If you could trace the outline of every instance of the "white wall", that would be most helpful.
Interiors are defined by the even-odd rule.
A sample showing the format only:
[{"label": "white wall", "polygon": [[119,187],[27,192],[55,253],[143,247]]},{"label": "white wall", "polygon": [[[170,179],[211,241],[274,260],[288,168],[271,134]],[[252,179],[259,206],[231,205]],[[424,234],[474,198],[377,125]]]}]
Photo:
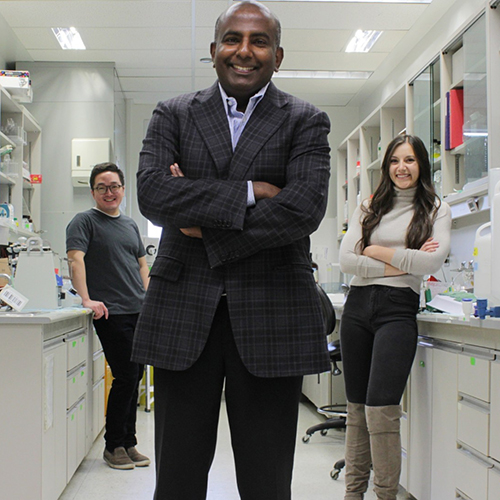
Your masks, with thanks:
[{"label": "white wall", "polygon": [[341,141],[356,127],[359,122],[359,114],[357,108],[349,107],[324,107],[323,110],[328,114],[331,124],[331,131],[329,137],[329,141],[331,149],[331,170],[328,205],[325,217],[317,231],[311,235],[311,251],[313,255],[313,260],[318,264],[319,270],[319,283],[326,283],[329,278],[327,278],[327,264],[338,262],[337,218],[337,148]]},{"label": "white wall", "polygon": [[42,172],[43,178],[41,202],[41,228],[47,232],[41,236],[50,242],[54,250],[61,255],[65,256],[65,228],[74,215],[95,205],[88,187],[72,187],[71,170],[71,139],[76,138],[114,138],[114,69],[111,63],[30,63],[18,63],[18,67],[30,71],[34,95],[33,103],[27,106],[42,127]]},{"label": "white wall", "polygon": [[141,214],[138,207],[136,185],[136,175],[138,168],[139,158],[139,154],[142,148],[142,144],[145,134],[145,127],[150,118],[156,105],[135,105],[131,100],[127,100],[127,159],[129,167],[128,172],[128,193],[130,204],[128,215],[132,217],[137,223],[142,234],[147,236],[147,221]]}]

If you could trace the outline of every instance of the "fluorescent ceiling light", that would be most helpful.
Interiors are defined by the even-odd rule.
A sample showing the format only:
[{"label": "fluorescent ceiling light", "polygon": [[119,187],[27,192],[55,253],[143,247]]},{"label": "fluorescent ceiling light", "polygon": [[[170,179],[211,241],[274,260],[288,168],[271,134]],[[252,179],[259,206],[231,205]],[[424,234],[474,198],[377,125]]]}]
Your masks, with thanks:
[{"label": "fluorescent ceiling light", "polygon": [[464,131],[463,135],[466,137],[488,137],[488,132],[468,132]]},{"label": "fluorescent ceiling light", "polygon": [[[308,2],[306,1],[315,2],[341,3],[373,3],[388,4],[392,3],[407,4],[430,4],[433,0],[259,0],[263,2],[269,1],[276,2],[291,2],[295,1]],[[492,2],[500,2],[500,0],[489,0]],[[232,0],[238,2],[241,0]]]},{"label": "fluorescent ceiling light", "polygon": [[381,35],[383,31],[365,30],[357,30],[355,34],[348,44],[346,48],[345,52],[355,52],[366,53],[370,50]]},{"label": "fluorescent ceiling light", "polygon": [[68,28],[52,28],[52,30],[63,50],[87,50],[78,31],[73,26]]},{"label": "fluorescent ceiling light", "polygon": [[281,70],[273,76],[276,78],[298,78],[321,79],[368,79],[374,73],[370,71],[307,71]]}]

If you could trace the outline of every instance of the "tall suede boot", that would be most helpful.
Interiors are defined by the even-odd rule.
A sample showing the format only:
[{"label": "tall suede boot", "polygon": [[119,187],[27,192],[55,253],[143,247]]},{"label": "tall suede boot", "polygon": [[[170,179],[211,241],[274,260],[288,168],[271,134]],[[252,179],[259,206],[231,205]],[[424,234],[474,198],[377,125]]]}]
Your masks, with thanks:
[{"label": "tall suede boot", "polygon": [[399,481],[401,470],[401,444],[400,429],[401,405],[388,406],[374,407],[366,406],[366,415],[369,433],[372,458],[372,464],[374,472],[374,490],[377,496],[377,500],[396,500],[399,485]]},{"label": "tall suede boot", "polygon": [[345,479],[346,491],[344,500],[362,500],[365,492],[367,491],[370,474],[371,464],[370,441],[365,414],[365,405],[348,402],[347,407],[345,465]]}]

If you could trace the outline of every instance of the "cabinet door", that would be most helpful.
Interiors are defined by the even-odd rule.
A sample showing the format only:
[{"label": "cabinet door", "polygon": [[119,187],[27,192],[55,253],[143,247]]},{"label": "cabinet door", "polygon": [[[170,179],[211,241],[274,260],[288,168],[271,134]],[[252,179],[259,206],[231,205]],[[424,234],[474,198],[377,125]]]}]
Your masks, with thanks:
[{"label": "cabinet door", "polygon": [[410,437],[408,455],[408,492],[420,500],[430,500],[431,468],[432,403],[432,379],[433,349],[418,346],[416,355],[410,378]]},{"label": "cabinet door", "polygon": [[499,462],[500,462],[500,362],[491,362],[491,398],[490,431],[490,456]]},{"label": "cabinet door", "polygon": [[309,375],[304,377],[302,392],[316,407],[326,406],[330,404],[329,392],[330,388],[329,379],[331,375],[330,371],[325,373]]},{"label": "cabinet door", "polygon": [[53,500],[59,497],[66,485],[66,390],[65,386],[66,376],[66,348],[62,340],[53,347],[44,350],[44,374],[43,378],[44,392],[42,455],[42,500]]},{"label": "cabinet door", "polygon": [[496,468],[488,470],[488,500],[497,500],[500,493],[500,469]]},{"label": "cabinet door", "polygon": [[433,354],[432,413],[432,446],[431,499],[450,500],[455,499],[455,474],[457,417],[457,387],[458,357],[456,353],[435,349]]}]

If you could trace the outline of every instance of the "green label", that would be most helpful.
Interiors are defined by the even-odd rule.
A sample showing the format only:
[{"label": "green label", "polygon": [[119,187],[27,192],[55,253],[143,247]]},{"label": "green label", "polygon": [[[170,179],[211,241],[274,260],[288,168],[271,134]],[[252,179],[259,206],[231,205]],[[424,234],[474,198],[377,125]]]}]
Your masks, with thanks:
[{"label": "green label", "polygon": [[425,363],[422,359],[419,363],[420,367],[425,367]]},{"label": "green label", "polygon": [[476,362],[476,359],[473,357],[471,357],[470,360],[470,364],[473,366],[475,366]]},{"label": "green label", "polygon": [[77,343],[76,341],[73,341],[72,346],[75,347],[76,347]]}]

